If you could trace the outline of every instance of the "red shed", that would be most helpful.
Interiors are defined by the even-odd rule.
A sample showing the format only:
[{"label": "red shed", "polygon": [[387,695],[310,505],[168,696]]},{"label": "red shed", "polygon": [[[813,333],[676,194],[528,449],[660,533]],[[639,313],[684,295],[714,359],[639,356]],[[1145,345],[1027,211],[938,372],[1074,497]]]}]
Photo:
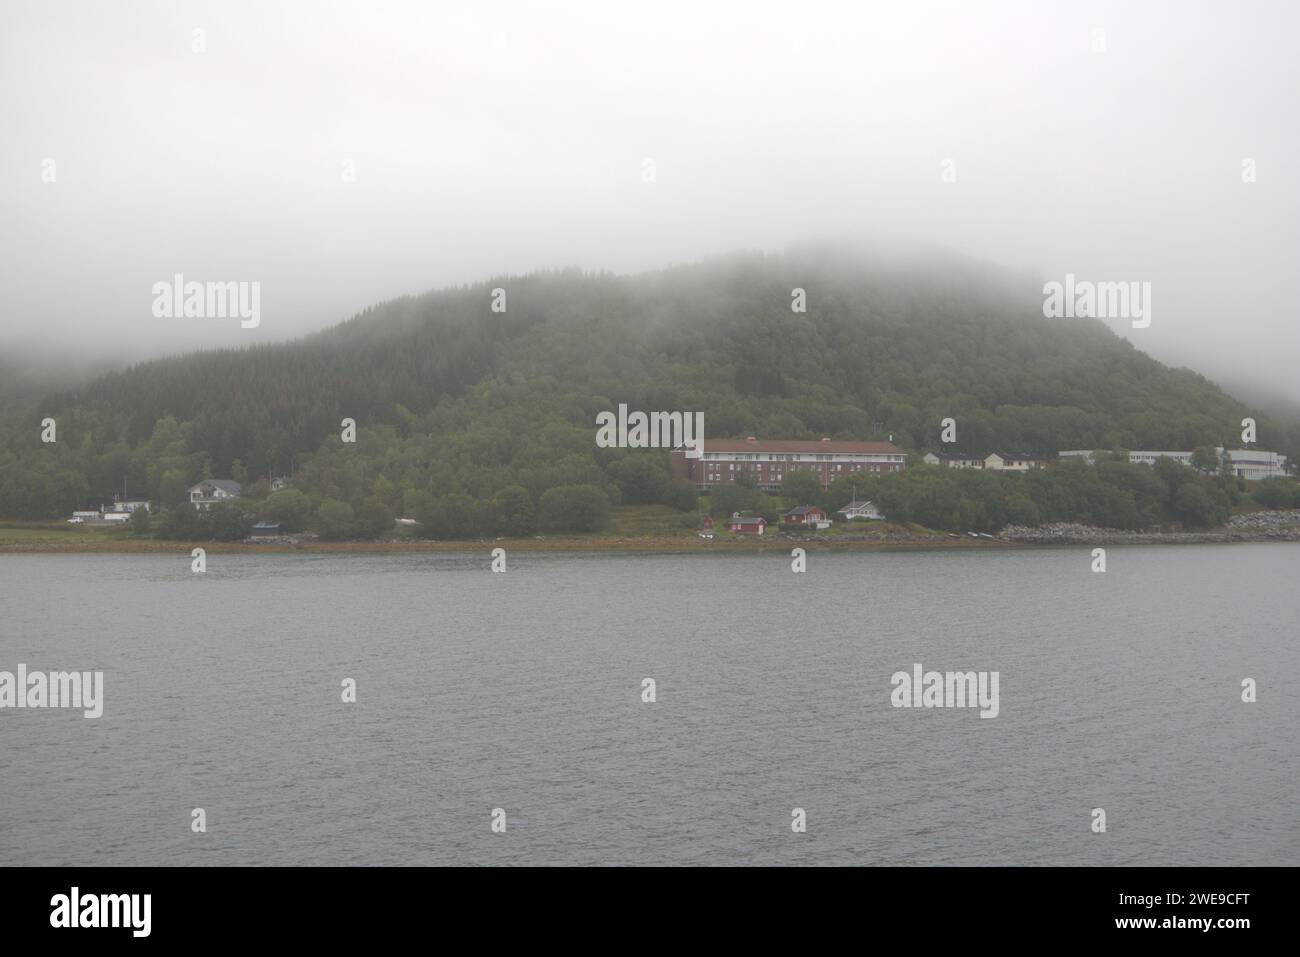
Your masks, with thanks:
[{"label": "red shed", "polygon": [[766,521],[763,517],[743,516],[734,513],[727,523],[728,529],[734,533],[743,534],[755,534],[762,535],[767,525]]},{"label": "red shed", "polygon": [[818,506],[800,506],[786,513],[784,517],[787,522],[797,524],[814,525],[825,520],[825,512]]}]

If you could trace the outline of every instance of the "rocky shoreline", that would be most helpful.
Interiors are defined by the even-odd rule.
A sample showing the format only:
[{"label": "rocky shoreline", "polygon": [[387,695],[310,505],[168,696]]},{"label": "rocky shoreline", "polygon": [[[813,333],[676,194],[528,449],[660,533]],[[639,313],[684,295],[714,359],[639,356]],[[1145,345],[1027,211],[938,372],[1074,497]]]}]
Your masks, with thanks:
[{"label": "rocky shoreline", "polygon": [[805,545],[820,549],[869,550],[907,550],[1051,546],[1097,546],[1167,544],[1213,544],[1259,542],[1300,542],[1300,510],[1256,512],[1235,517],[1221,528],[1193,531],[1170,529],[1134,531],[1093,527],[1074,523],[1055,523],[1037,527],[1008,526],[996,535],[921,532],[900,528],[875,530],[866,534],[825,536],[814,533],[775,532],[767,535],[706,541],[697,537],[544,537],[466,541],[396,540],[359,542],[326,542],[309,535],[251,539],[239,542],[170,541],[120,538],[101,542],[58,543],[54,542],[0,543],[0,554],[45,553],[186,553],[196,545],[215,553],[263,553],[286,552],[344,553],[424,551],[472,551],[497,547],[526,551],[719,552],[763,552]]},{"label": "rocky shoreline", "polygon": [[1045,545],[1195,544],[1273,541],[1300,542],[1300,510],[1258,512],[1236,516],[1221,528],[1193,531],[1167,530],[1130,531],[1093,527],[1072,523],[1055,523],[1034,528],[1008,526],[999,533],[999,540],[1020,544]]}]

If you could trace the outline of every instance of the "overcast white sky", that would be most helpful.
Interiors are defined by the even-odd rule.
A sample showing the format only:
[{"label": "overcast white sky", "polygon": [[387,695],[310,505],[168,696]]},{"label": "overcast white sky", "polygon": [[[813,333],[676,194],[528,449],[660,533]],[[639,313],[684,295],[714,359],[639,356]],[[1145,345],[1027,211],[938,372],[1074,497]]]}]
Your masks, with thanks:
[{"label": "overcast white sky", "polygon": [[[196,345],[268,342],[334,323],[379,300],[502,273],[569,265],[634,272],[740,248],[770,248],[841,233],[938,244],[1049,278],[1152,281],[1153,325],[1126,333],[1143,349],[1216,375],[1229,370],[1300,399],[1298,126],[1300,5],[1289,3],[750,2],[622,3],[29,2],[4,1],[0,21],[0,343],[155,354]],[[263,324],[253,331],[226,320],[154,319],[151,286],[179,271],[189,279],[260,281]],[[1245,157],[1256,160],[1258,182],[1241,182]],[[957,182],[940,179],[943,159],[954,159]],[[642,182],[644,159],[656,162],[657,182]],[[45,159],[55,160],[56,182],[42,182]],[[194,30],[205,30],[206,52],[194,53]],[[356,183],[343,182],[343,161],[355,163]],[[1096,29],[1104,30],[1105,52],[1092,51]]]}]

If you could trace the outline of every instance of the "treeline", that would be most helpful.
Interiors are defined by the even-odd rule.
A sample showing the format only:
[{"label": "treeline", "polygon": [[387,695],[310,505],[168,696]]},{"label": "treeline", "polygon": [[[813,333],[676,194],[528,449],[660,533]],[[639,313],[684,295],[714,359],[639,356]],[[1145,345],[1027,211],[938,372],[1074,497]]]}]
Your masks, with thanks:
[{"label": "treeline", "polygon": [[1288,477],[1248,484],[1225,468],[1197,470],[1163,458],[1154,467],[1128,463],[1126,452],[1101,453],[1094,465],[1075,458],[1029,472],[952,469],[915,463],[905,472],[874,476],[842,476],[825,490],[811,471],[791,471],[778,491],[759,490],[748,473],[700,498],[690,482],[670,479],[664,457],[654,452],[633,453],[609,467],[620,478],[605,485],[577,484],[550,487],[537,496],[521,485],[506,486],[488,497],[392,489],[351,501],[290,488],[268,493],[264,482],[251,486],[249,496],[198,513],[186,502],[175,503],[158,517],[138,511],[131,524],[136,535],[174,539],[232,541],[248,538],[256,522],[276,522],[284,533],[312,532],[327,540],[391,538],[398,516],[417,522],[416,535],[443,541],[574,533],[598,533],[607,529],[614,504],[667,504],[681,512],[680,528],[695,528],[704,512],[722,520],[734,513],[763,516],[774,526],[793,505],[816,504],[832,514],[854,500],[872,499],[892,522],[915,523],[935,530],[996,532],[1009,525],[1033,526],[1062,521],[1129,530],[1215,527],[1241,507],[1300,508],[1300,483]]},{"label": "treeline", "polygon": [[[269,478],[287,475],[316,504],[339,501],[363,527],[362,511],[408,517],[438,501],[448,516],[431,526],[460,524],[467,496],[475,529],[497,528],[486,509],[512,486],[527,491],[540,527],[543,496],[550,490],[578,486],[598,489],[611,504],[664,500],[670,493],[663,459],[594,445],[595,414],[626,402],[631,409],[703,411],[709,437],[887,439],[915,451],[937,447],[941,419],[956,418],[958,446],[966,451],[1236,446],[1242,417],[1257,418],[1260,446],[1291,454],[1300,453],[1300,425],[1273,421],[1190,371],[1165,368],[1093,320],[1043,320],[1039,287],[958,261],[917,265],[818,248],[777,256],[741,255],[631,278],[569,271],[508,278],[386,303],[331,330],[288,344],[189,355],[145,364],[0,415],[0,517],[38,519],[64,516],[91,497],[125,493],[172,508],[201,477],[234,478],[263,499]],[[40,442],[41,419],[57,420],[58,442]],[[808,312],[790,311],[793,287],[807,290]],[[492,287],[507,290],[507,312],[491,312]],[[357,443],[339,441],[343,418],[357,421]]]},{"label": "treeline", "polygon": [[[135,535],[170,539],[233,541],[248,538],[258,522],[276,523],[285,535],[310,531],[329,541],[392,537],[397,515],[385,499],[372,495],[356,506],[336,498],[317,499],[297,489],[282,489],[262,498],[242,498],[218,504],[200,513],[185,503],[171,508],[156,518],[145,511],[136,512],[131,524]],[[417,522],[419,536],[439,540],[466,540],[498,537],[521,538],[536,534],[596,533],[607,529],[612,507],[610,491],[619,496],[617,485],[609,491],[596,485],[567,485],[547,489],[537,500],[522,486],[508,486],[486,500],[456,493],[438,497],[420,491],[406,496],[402,513]],[[688,514],[695,510],[696,494],[690,483],[672,483],[673,494],[663,498]]]},{"label": "treeline", "polygon": [[1056,522],[1071,522],[1124,530],[1215,527],[1224,523],[1238,507],[1254,505],[1270,508],[1300,507],[1300,484],[1289,478],[1269,479],[1248,490],[1247,483],[1225,470],[1201,472],[1165,458],[1153,466],[1129,463],[1124,453],[1102,454],[1094,465],[1072,458],[1043,469],[1021,472],[947,468],[917,464],[900,473],[839,478],[825,491],[806,472],[789,475],[779,496],[741,485],[719,489],[711,498],[710,512],[723,517],[735,511],[763,516],[774,523],[792,502],[822,505],[830,514],[855,498],[874,501],[890,521],[914,523],[941,531],[994,533],[1009,525],[1035,526]]}]

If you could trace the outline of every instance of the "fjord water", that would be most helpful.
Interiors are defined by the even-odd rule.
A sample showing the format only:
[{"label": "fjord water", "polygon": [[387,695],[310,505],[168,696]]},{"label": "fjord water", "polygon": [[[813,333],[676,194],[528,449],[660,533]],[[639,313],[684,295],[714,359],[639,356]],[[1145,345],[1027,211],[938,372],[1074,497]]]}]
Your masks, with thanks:
[{"label": "fjord water", "polygon": [[[788,554],[690,556],[511,552],[506,574],[491,574],[489,553],[209,555],[207,573],[194,575],[184,549],[175,556],[0,556],[0,670],[103,670],[106,707],[97,721],[70,710],[0,710],[0,864],[1040,864],[1300,864],[1300,545],[1111,547],[1106,574],[1091,573],[1089,549],[929,551],[880,554],[809,552],[807,574],[792,574]],[[1000,672],[1000,713],[892,708],[890,676],[919,662],[927,669]],[[1241,702],[1242,678],[1259,681],[1258,703]],[[807,810],[808,833],[791,833],[793,807]],[[491,833],[491,809],[506,809],[507,833]],[[1105,808],[1108,832],[1092,834],[1090,811]],[[642,678],[657,680],[657,702],[641,703]],[[191,809],[206,810],[207,833],[191,833]],[[355,678],[358,702],[341,703],[341,681]]]}]

